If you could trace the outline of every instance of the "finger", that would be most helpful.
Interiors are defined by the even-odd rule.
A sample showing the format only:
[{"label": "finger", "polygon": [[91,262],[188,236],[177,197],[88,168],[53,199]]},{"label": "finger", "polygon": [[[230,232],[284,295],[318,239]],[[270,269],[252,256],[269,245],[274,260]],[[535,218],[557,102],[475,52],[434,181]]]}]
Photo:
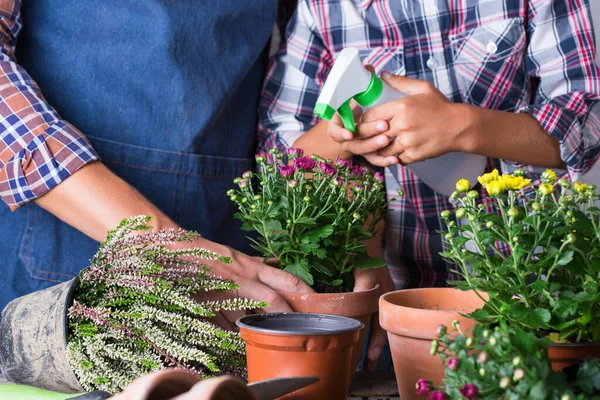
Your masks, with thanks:
[{"label": "finger", "polygon": [[367,64],[369,65],[365,65],[365,68],[370,71],[370,72],[374,74],[376,73],[375,68],[371,65]]},{"label": "finger", "polygon": [[354,277],[355,275],[355,284],[352,292],[360,292],[369,290],[374,288],[377,282],[377,275],[374,273],[370,273],[369,270],[362,271],[360,270],[355,270]]},{"label": "finger", "polygon": [[388,131],[389,125],[387,121],[380,120],[382,121],[376,121],[365,123],[360,123],[356,125],[356,129],[354,134],[354,138],[359,139],[363,139],[368,138],[381,133]]},{"label": "finger", "polygon": [[260,281],[271,289],[277,292],[311,293],[314,293],[314,290],[298,277],[277,268],[274,268],[262,265],[258,270],[257,275]]},{"label": "finger", "polygon": [[371,321],[370,334],[365,361],[364,368],[367,373],[371,373],[375,372],[384,347],[387,341],[387,332],[379,325],[379,313],[377,312],[372,315]]},{"label": "finger", "polygon": [[260,282],[254,280],[246,279],[239,282],[240,289],[238,289],[238,294],[240,298],[247,298],[256,301],[263,301],[269,304],[263,309],[268,312],[291,312],[292,310],[285,300],[275,291]]},{"label": "finger", "polygon": [[388,167],[399,163],[399,159],[395,156],[391,156],[385,157],[380,155],[376,152],[365,154],[362,156],[371,164],[375,166],[382,167]]},{"label": "finger", "polygon": [[334,116],[328,124],[327,131],[328,136],[333,140],[339,143],[346,142],[344,141],[352,140],[354,136],[352,132],[348,130],[343,127],[343,123],[341,119],[337,113]]},{"label": "finger", "polygon": [[392,87],[402,93],[406,95],[412,95],[428,93],[435,87],[431,83],[427,81],[409,78],[405,76],[394,75],[386,71],[381,73],[381,78]]},{"label": "finger", "polygon": [[390,139],[386,136],[381,134],[367,139],[357,140],[353,140],[342,143],[342,149],[357,155],[362,155],[375,152],[387,146],[390,142]]}]

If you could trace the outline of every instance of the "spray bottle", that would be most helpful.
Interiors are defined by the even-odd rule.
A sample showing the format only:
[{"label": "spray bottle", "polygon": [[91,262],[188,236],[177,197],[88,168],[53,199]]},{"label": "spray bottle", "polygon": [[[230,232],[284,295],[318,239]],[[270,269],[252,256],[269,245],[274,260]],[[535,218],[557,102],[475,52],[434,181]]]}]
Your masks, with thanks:
[{"label": "spray bottle", "polygon": [[[345,48],[338,56],[321,92],[313,112],[322,119],[331,120],[335,113],[339,113],[345,128],[354,133],[355,127],[354,117],[350,105],[351,98],[355,100],[361,107],[364,112],[376,106],[405,96],[363,67],[358,50],[354,48]],[[407,167],[431,188],[442,195],[449,196],[455,189],[455,182],[463,178],[468,179],[471,183],[476,182],[476,178],[484,171],[486,160],[484,156],[467,153],[454,152],[420,162],[409,164]]]}]

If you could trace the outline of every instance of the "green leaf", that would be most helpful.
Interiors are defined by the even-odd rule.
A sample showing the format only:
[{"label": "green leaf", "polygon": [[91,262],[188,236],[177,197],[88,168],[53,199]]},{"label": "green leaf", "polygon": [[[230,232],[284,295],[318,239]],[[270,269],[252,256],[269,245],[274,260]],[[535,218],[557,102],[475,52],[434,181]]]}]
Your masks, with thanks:
[{"label": "green leaf", "polygon": [[310,241],[315,242],[322,238],[324,238],[328,237],[333,233],[334,229],[332,225],[327,225],[315,230],[313,230],[308,232],[303,236],[302,241]]},{"label": "green leaf", "polygon": [[480,322],[484,323],[489,322],[490,314],[486,311],[482,309],[478,309],[473,312],[469,314],[468,313],[468,317],[477,321]]},{"label": "green leaf", "polygon": [[564,252],[557,262],[557,265],[561,265],[562,266],[566,265],[573,260],[574,251],[570,250]]},{"label": "green leaf", "polygon": [[338,286],[342,284],[343,284],[343,280],[341,279],[337,279],[335,280],[331,282],[330,281],[330,285],[334,286]]},{"label": "green leaf", "polygon": [[546,382],[542,380],[540,380],[533,386],[529,394],[529,399],[534,400],[546,400],[548,395],[548,392],[546,386]]},{"label": "green leaf", "polygon": [[317,260],[316,260],[312,262],[311,267],[317,271],[329,277],[333,275],[334,271],[333,271],[328,267],[322,263]]},{"label": "green leaf", "polygon": [[378,257],[371,257],[366,254],[360,254],[354,258],[352,262],[353,266],[361,270],[384,267],[388,264],[385,261]]},{"label": "green leaf", "polygon": [[532,309],[527,307],[521,303],[517,303],[510,306],[508,310],[508,315],[512,318],[524,325],[534,329],[547,328],[552,314],[547,310],[542,308]]},{"label": "green leaf", "polygon": [[284,268],[284,271],[296,276],[301,279],[309,285],[311,286],[315,283],[312,275],[309,271],[308,265],[306,260],[298,260]]},{"label": "green leaf", "polygon": [[295,223],[298,224],[311,225],[315,225],[316,223],[316,222],[315,218],[305,217],[301,217],[297,219],[296,218]]},{"label": "green leaf", "polygon": [[271,219],[266,221],[265,225],[266,229],[266,233],[258,232],[264,235],[267,234],[271,240],[275,240],[279,238],[284,234],[287,232],[283,229],[283,228],[280,221],[273,219]]},{"label": "green leaf", "polygon": [[557,317],[562,319],[575,314],[578,311],[579,303],[576,301],[564,298],[559,300],[558,306],[553,310]]},{"label": "green leaf", "polygon": [[580,366],[577,377],[576,383],[583,392],[589,394],[594,393],[594,389],[600,390],[600,368],[597,361],[584,361]]},{"label": "green leaf", "polygon": [[537,280],[530,285],[531,288],[539,292],[542,292],[543,290],[548,288],[548,282],[541,280]]},{"label": "green leaf", "polygon": [[575,218],[575,222],[573,224],[578,233],[582,233],[586,235],[593,235],[595,231],[593,225],[587,215],[581,211],[575,210],[573,213],[573,217]]}]

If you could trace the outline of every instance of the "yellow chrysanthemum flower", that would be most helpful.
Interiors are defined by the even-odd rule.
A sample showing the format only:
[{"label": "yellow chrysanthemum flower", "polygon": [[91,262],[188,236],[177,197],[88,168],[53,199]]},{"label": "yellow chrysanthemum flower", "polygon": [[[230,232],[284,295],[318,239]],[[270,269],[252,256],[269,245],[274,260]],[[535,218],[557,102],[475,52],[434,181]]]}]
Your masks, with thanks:
[{"label": "yellow chrysanthemum flower", "polygon": [[465,179],[461,179],[456,183],[456,187],[457,191],[462,192],[466,192],[470,190],[471,186],[469,181]]},{"label": "yellow chrysanthemum flower", "polygon": [[499,177],[499,173],[497,169],[494,169],[492,172],[488,173],[482,175],[477,178],[479,183],[483,186],[487,185],[489,183],[498,179]]},{"label": "yellow chrysanthemum flower", "polygon": [[486,191],[491,195],[494,196],[498,196],[503,193],[506,189],[503,182],[500,180],[493,180],[495,181],[488,182],[485,186]]},{"label": "yellow chrysanthemum flower", "polygon": [[546,196],[551,194],[552,192],[553,194],[554,189],[552,185],[548,183],[544,183],[540,185],[539,190],[542,195]]},{"label": "yellow chrysanthemum flower", "polygon": [[578,182],[574,182],[573,185],[573,191],[577,193],[583,193],[585,192],[587,188],[587,184],[585,184]]},{"label": "yellow chrysanthemum flower", "polygon": [[509,190],[520,190],[531,183],[531,179],[526,179],[522,176],[506,175],[506,174],[501,176],[498,180],[502,182],[505,188]]},{"label": "yellow chrysanthemum flower", "polygon": [[543,183],[547,183],[551,184],[555,183],[557,179],[557,175],[556,174],[553,170],[548,169],[543,172],[541,176],[541,180]]}]

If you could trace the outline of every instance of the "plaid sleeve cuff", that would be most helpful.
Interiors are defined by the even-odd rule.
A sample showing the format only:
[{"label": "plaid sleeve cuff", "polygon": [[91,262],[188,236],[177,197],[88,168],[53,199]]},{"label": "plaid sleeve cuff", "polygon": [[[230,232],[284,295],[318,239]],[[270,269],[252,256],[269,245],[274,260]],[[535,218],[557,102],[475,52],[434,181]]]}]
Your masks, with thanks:
[{"label": "plaid sleeve cuff", "polygon": [[[593,143],[599,142],[597,137],[586,137],[586,135],[598,132],[598,127],[591,130],[585,127],[582,121],[587,120],[591,107],[586,101],[584,92],[557,97],[548,103],[540,105],[530,105],[517,111],[530,114],[538,121],[543,129],[559,141],[562,159],[566,164],[571,178],[575,179],[592,167],[597,157],[593,156],[588,148]],[[594,123],[591,119],[588,123]]]},{"label": "plaid sleeve cuff", "polygon": [[[33,140],[8,160],[4,165],[0,161],[0,197],[13,211],[25,203],[40,197],[55,187],[83,166],[99,159],[99,157],[86,138],[75,128],[64,121],[59,121],[49,126],[43,133],[33,136]],[[2,155],[0,151],[0,160]]]}]

